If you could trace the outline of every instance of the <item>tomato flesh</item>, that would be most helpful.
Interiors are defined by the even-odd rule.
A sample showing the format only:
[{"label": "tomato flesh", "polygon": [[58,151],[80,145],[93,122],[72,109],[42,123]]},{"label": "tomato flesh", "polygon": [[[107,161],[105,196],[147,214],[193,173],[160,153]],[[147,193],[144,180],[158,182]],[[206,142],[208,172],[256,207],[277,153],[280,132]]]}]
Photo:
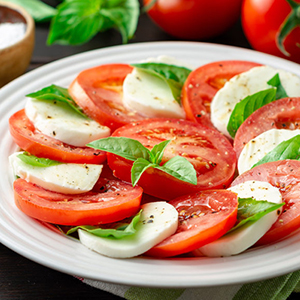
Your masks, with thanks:
[{"label": "tomato flesh", "polygon": [[195,194],[184,196],[168,202],[175,207],[179,215],[179,225],[176,233],[163,241],[149,250],[146,254],[147,255],[158,257],[167,257],[174,256],[189,252],[194,250],[217,239],[223,235],[234,226],[236,220],[238,203],[237,194],[234,193],[228,190],[211,190],[207,191],[202,191]]},{"label": "tomato flesh", "polygon": [[232,186],[250,180],[266,181],[275,187],[279,188],[282,195],[282,200],[285,204],[281,214],[278,219],[269,230],[257,243],[258,245],[262,245],[275,242],[287,236],[299,228],[300,224],[300,161],[292,160],[285,160],[281,161],[278,161],[266,163],[255,167],[239,176],[233,181]]},{"label": "tomato flesh", "polygon": [[105,152],[86,147],[77,147],[69,145],[51,137],[47,136],[36,130],[34,126],[27,117],[24,108],[11,116],[9,120],[9,127],[11,135],[18,146],[22,149],[38,157],[43,157],[62,162],[69,163],[82,163],[101,164],[106,160],[106,156]]},{"label": "tomato flesh", "polygon": [[73,195],[62,194],[46,190],[38,186],[19,178],[14,183],[14,191],[15,203],[20,210],[31,217],[46,222],[62,225],[94,225],[115,222],[131,216],[138,212],[140,205],[143,190],[139,187],[135,187],[117,180],[108,180],[101,178],[92,191],[83,194]]},{"label": "tomato flesh", "polygon": [[210,104],[217,91],[222,88],[227,81],[234,76],[243,72],[247,71],[252,68],[260,65],[256,63],[244,61],[218,61],[220,62],[215,62],[204,65],[191,72],[184,85],[182,92],[182,104],[186,113],[187,119],[209,126],[213,126],[210,119]]},{"label": "tomato flesh", "polygon": [[[155,145],[165,140],[171,140],[164,152],[162,164],[177,155],[184,157],[192,163],[197,173],[197,185],[181,181],[160,170],[153,168],[147,169],[142,175],[137,185],[143,187],[144,192],[156,197],[168,200],[173,199],[182,195],[206,189],[226,188],[230,183],[234,175],[236,164],[236,160],[235,153],[231,144],[225,137],[216,130],[193,122],[175,119],[151,119],[125,125],[114,132],[112,136],[121,136],[131,138],[139,141],[146,147],[150,149]],[[131,169],[133,162],[107,152],[108,165],[113,171],[116,177],[129,182],[131,181]]]}]

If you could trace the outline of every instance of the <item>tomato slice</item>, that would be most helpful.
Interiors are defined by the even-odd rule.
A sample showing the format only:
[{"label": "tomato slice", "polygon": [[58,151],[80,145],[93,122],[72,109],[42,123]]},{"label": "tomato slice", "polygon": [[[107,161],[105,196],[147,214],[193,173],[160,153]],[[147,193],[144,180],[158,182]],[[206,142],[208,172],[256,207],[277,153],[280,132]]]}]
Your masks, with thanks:
[{"label": "tomato slice", "polygon": [[131,216],[138,212],[140,205],[143,190],[139,187],[135,187],[117,180],[108,180],[101,178],[92,191],[83,194],[75,195],[70,195],[49,191],[19,178],[14,183],[14,191],[15,203],[20,210],[29,216],[45,222],[61,225],[94,225],[115,222]]},{"label": "tomato slice", "polygon": [[102,151],[101,151],[86,147],[77,147],[69,145],[51,137],[47,136],[36,130],[34,126],[27,117],[24,109],[12,115],[9,120],[9,124],[10,132],[16,144],[25,151],[27,151],[33,155],[40,157],[45,157],[50,159],[67,163],[81,163],[102,164],[106,159],[106,154]]},{"label": "tomato slice", "polygon": [[[160,170],[152,168],[148,168],[142,175],[137,185],[143,187],[144,192],[153,196],[167,200],[173,199],[185,194],[191,193],[206,189],[226,188],[230,183],[234,175],[236,164],[236,156],[232,146],[226,138],[216,130],[196,123],[184,120],[158,118],[160,119],[151,119],[129,124],[120,128],[113,133],[113,136],[122,136],[137,140],[150,150],[155,145],[165,140],[171,140],[164,153],[162,164],[177,155],[184,157],[192,163],[197,173],[197,185],[181,181]],[[107,152],[108,165],[113,171],[116,177],[130,183],[131,179],[131,169],[133,162]]]},{"label": "tomato slice", "polygon": [[204,65],[191,72],[186,81],[182,90],[182,104],[185,110],[187,119],[209,126],[213,126],[210,120],[210,104],[217,91],[222,88],[227,81],[234,76],[243,72],[247,71],[252,68],[261,64],[245,61],[218,61],[220,62],[215,62]]},{"label": "tomato slice", "polygon": [[285,98],[277,100],[266,105],[257,110],[248,117],[242,124],[237,131],[234,141],[234,148],[238,157],[246,144],[252,139],[264,132],[271,129],[289,129],[291,130],[300,128],[300,97],[296,97],[294,98]]},{"label": "tomato slice", "polygon": [[127,74],[131,73],[133,69],[131,66],[124,64],[107,64],[88,69],[81,72],[71,84],[69,87],[69,92],[74,100],[83,110],[88,116],[103,125],[110,127],[113,131],[117,128],[131,122],[144,119],[144,117],[135,112],[124,107],[122,102],[123,88],[123,82]]},{"label": "tomato slice", "polygon": [[176,233],[149,250],[146,254],[147,255],[158,257],[168,257],[183,254],[194,250],[217,239],[223,235],[235,225],[238,205],[238,199],[236,194],[228,190],[211,190],[207,191],[202,191],[194,194],[181,197],[168,202],[175,207],[179,214],[179,225]]},{"label": "tomato slice", "polygon": [[300,161],[292,160],[284,160],[280,161],[271,162],[257,166],[239,176],[233,181],[232,186],[250,180],[266,181],[275,187],[279,188],[282,195],[283,202],[285,202],[282,212],[278,219],[269,230],[257,243],[259,245],[275,242],[285,237],[299,228],[300,224]]}]

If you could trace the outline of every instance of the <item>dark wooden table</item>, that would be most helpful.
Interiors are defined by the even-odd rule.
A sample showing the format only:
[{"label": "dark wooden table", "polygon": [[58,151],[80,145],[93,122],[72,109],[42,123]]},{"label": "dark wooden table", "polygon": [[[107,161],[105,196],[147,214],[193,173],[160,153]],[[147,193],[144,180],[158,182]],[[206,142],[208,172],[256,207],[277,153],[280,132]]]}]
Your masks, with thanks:
[{"label": "dark wooden table", "polygon": [[[40,265],[21,256],[0,244],[0,299],[5,300],[22,299],[26,300],[31,299],[73,299],[89,299],[116,300],[121,298],[97,289],[91,287],[68,275],[56,271]],[[28,71],[55,60],[75,54],[90,50],[122,44],[120,33],[112,30],[98,35],[88,43],[79,47],[61,46],[56,45],[50,47],[46,46],[46,41],[49,25],[49,24],[36,25],[36,43],[34,53]],[[135,37],[130,43],[134,43],[152,41],[175,41],[178,40],[160,30],[146,15],[141,15],[137,31]],[[230,30],[218,37],[209,40],[206,42],[230,45],[247,48],[250,48],[241,28],[240,22],[237,22]],[[54,0],[45,0],[46,3],[55,5],[58,2]],[[295,293],[288,299],[299,299]]]}]

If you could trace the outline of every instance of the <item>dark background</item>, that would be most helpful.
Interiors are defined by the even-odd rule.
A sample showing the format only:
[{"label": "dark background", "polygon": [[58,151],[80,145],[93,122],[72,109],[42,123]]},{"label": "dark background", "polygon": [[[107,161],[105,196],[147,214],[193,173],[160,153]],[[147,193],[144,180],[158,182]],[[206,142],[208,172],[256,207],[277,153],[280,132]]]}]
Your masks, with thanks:
[{"label": "dark background", "polygon": [[[121,298],[97,289],[91,287],[68,275],[61,273],[40,265],[21,256],[0,244],[0,300],[25,299],[93,299],[116,300]],[[78,53],[90,50],[122,44],[121,35],[116,30],[110,30],[104,33],[99,34],[85,45],[75,47],[67,46],[45,46],[49,28],[49,23],[36,25],[36,41],[34,53],[28,71],[32,70],[49,62]],[[179,40],[165,33],[161,30],[148,18],[146,14],[142,14],[140,17],[137,31],[134,39],[128,43],[133,43],[153,41],[177,41]],[[251,48],[244,35],[239,20],[232,28],[220,36],[206,41],[212,43],[231,45],[239,47]],[[52,0],[45,0],[44,2],[53,6],[57,5],[60,1]],[[298,295],[294,294],[288,299],[299,299]]]}]

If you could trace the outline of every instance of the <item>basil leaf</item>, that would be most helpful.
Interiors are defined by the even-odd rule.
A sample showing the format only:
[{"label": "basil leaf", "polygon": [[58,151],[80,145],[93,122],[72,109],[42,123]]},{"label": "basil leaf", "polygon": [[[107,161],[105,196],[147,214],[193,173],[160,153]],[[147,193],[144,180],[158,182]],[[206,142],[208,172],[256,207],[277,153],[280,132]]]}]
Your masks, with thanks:
[{"label": "basil leaf", "polygon": [[87,119],[89,118],[83,113],[81,109],[75,102],[71,97],[68,92],[68,89],[58,86],[53,84],[38,91],[33,93],[27,94],[26,97],[30,97],[39,100],[53,100],[61,102],[66,104],[75,112],[79,114],[83,117]]},{"label": "basil leaf", "polygon": [[139,64],[132,64],[133,67],[143,70],[143,71],[158,77],[165,81],[171,89],[174,99],[180,104],[181,91],[184,84],[187,78],[191,71],[190,69],[183,67],[172,65],[161,63],[141,63]]},{"label": "basil leaf", "polygon": [[58,165],[62,163],[60,162],[46,158],[40,158],[30,154],[26,152],[24,152],[17,155],[17,157],[25,163],[32,166],[39,167],[48,167]]},{"label": "basil leaf", "polygon": [[253,94],[246,97],[238,103],[237,103],[232,112],[227,126],[227,130],[233,139],[238,129],[241,125],[254,111],[263,106],[275,100],[276,100],[276,88],[270,88]]},{"label": "basil leaf", "polygon": [[158,144],[153,147],[150,153],[151,162],[152,162],[159,165],[161,162],[164,152],[164,151],[167,146],[171,141],[170,140],[166,140]]},{"label": "basil leaf", "polygon": [[6,0],[6,2],[14,3],[21,6],[22,7],[29,13],[36,22],[45,22],[49,21],[56,15],[57,11],[56,9],[39,0]]},{"label": "basil leaf", "polygon": [[168,161],[162,166],[158,166],[154,167],[164,172],[169,174],[174,177],[182,181],[197,185],[197,175],[193,165],[186,159],[182,157],[178,156],[175,156]]},{"label": "basil leaf", "polygon": [[266,201],[258,201],[252,198],[239,198],[238,201],[239,201],[237,218],[238,222],[232,229],[227,232],[228,233],[239,228],[247,223],[254,222],[258,220],[267,214],[275,210],[277,210],[285,204],[286,203],[281,203],[279,204]]},{"label": "basil leaf", "polygon": [[268,153],[260,160],[254,165],[251,167],[253,168],[256,166],[269,162],[277,161],[282,160],[289,159],[296,160],[300,160],[300,135],[298,135],[288,140],[282,142],[278,145],[271,151]]},{"label": "basil leaf", "polygon": [[151,167],[155,167],[156,165],[142,158],[138,158],[133,164],[131,171],[131,181],[133,186],[135,186],[139,180],[143,172],[147,170],[147,169]]},{"label": "basil leaf", "polygon": [[276,74],[275,74],[273,78],[270,79],[267,83],[272,86],[277,88],[276,93],[276,98],[277,100],[280,99],[287,97],[289,97],[288,96],[284,88],[281,83],[280,78],[278,73]]},{"label": "basil leaf", "polygon": [[139,142],[139,141],[128,138],[122,137],[108,137],[91,142],[86,146],[101,150],[115,154],[129,160],[135,161],[139,158],[143,158],[149,160],[150,155],[150,151]]},{"label": "basil leaf", "polygon": [[102,228],[95,226],[86,225],[78,226],[74,227],[69,230],[68,229],[67,235],[69,235],[75,232],[79,229],[81,229],[99,237],[106,238],[111,238],[120,239],[135,234],[137,228],[136,228],[141,216],[142,210],[136,215],[135,215],[129,224],[124,224],[116,229],[112,228]]}]

